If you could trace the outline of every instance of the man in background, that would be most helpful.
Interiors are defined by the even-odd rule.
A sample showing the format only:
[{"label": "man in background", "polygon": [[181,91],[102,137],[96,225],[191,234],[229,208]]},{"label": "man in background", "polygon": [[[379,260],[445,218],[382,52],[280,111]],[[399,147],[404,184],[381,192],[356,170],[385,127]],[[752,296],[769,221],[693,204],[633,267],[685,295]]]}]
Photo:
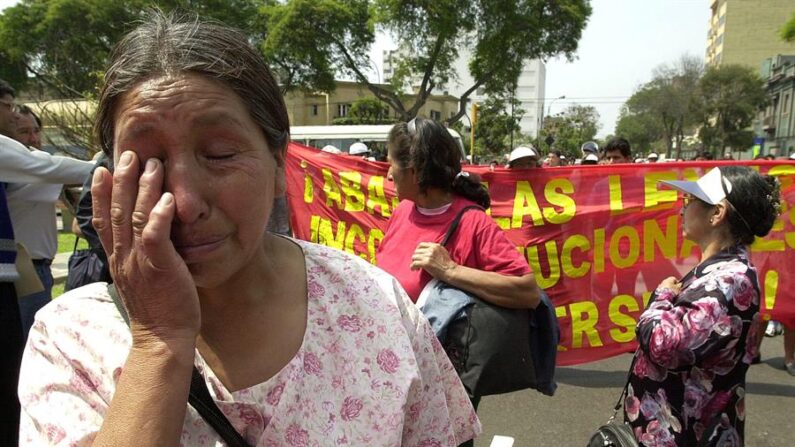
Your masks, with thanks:
[{"label": "man in background", "polygon": [[629,142],[624,138],[619,137],[613,139],[608,142],[604,149],[604,155],[603,159],[605,164],[618,164],[633,163],[631,148]]},{"label": "man in background", "polygon": [[[56,203],[61,195],[62,184],[8,183],[6,187],[7,201],[16,241],[27,249],[44,290],[24,297],[18,297],[23,331],[23,340],[25,340],[34,320],[35,313],[52,299],[53,276],[51,270],[51,265],[57,251]],[[26,146],[33,152],[37,152],[41,149],[40,120],[31,109],[25,106],[19,106],[17,126],[15,139]]]},{"label": "man in background", "polygon": [[15,102],[15,90],[4,80],[0,79],[0,357],[0,432],[0,446],[16,446],[18,441],[20,405],[17,396],[17,389],[19,370],[23,346],[20,314],[14,282],[20,278],[15,263],[17,255],[13,228],[7,205],[5,187],[6,182],[31,183],[31,182],[78,183],[90,172],[92,164],[62,157],[55,157],[45,153],[32,153],[24,146],[13,139],[17,132],[18,108]]}]

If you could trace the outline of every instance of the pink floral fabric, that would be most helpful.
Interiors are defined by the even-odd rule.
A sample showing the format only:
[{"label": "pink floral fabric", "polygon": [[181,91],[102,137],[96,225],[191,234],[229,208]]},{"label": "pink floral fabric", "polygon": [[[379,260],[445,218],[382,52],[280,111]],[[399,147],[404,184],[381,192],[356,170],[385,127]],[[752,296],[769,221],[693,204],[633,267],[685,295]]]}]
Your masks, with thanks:
[{"label": "pink floral fabric", "polygon": [[656,289],[648,307],[640,317],[636,330],[639,346],[630,376],[630,384],[624,406],[625,419],[633,428],[640,445],[654,447],[693,445],[730,447],[743,445],[745,412],[744,403],[746,371],[757,353],[760,294],[756,271],[750,263],[746,247],[736,246],[720,252],[700,265],[683,278],[683,287],[677,295],[670,289]]},{"label": "pink floral fabric", "polygon": [[[298,241],[306,255],[308,294],[307,330],[298,353],[281,371],[265,382],[230,394],[197,352],[195,361],[220,409],[252,446],[268,447],[285,446],[455,446],[476,436],[482,429],[463,386],[429,326],[392,277],[360,259],[329,248]],[[25,350],[19,391],[22,405],[21,445],[90,446],[110,405],[130,347],[130,334],[102,284],[94,284],[69,292],[39,312]],[[190,406],[183,427],[181,446],[217,446],[222,441]]]}]

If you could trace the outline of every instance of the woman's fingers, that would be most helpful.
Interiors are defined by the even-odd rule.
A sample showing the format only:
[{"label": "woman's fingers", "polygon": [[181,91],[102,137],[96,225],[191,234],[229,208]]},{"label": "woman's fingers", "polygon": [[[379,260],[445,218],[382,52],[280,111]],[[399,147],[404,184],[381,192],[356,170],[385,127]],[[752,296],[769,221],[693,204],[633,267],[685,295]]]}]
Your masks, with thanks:
[{"label": "woman's fingers", "polygon": [[139,163],[137,155],[131,151],[125,151],[121,155],[113,175],[113,184],[110,205],[110,221],[113,238],[112,244],[113,252],[118,255],[129,251],[132,243],[132,211],[135,205],[138,191]]},{"label": "woman's fingers", "polygon": [[109,258],[113,253],[113,238],[110,220],[110,204],[112,189],[112,178],[110,173],[105,167],[97,167],[93,174],[91,190],[92,198],[92,223]]},{"label": "woman's fingers", "polygon": [[131,215],[131,225],[135,241],[140,241],[145,228],[150,218],[150,214],[160,198],[162,194],[163,180],[163,171],[161,163],[159,160],[153,158],[146,161],[144,171],[138,183],[138,192],[134,208]]},{"label": "woman's fingers", "polygon": [[175,249],[170,239],[170,232],[176,208],[172,194],[167,192],[161,196],[149,214],[148,222],[142,232],[141,241],[149,262],[154,269],[158,271],[175,271],[177,265],[182,261]]}]

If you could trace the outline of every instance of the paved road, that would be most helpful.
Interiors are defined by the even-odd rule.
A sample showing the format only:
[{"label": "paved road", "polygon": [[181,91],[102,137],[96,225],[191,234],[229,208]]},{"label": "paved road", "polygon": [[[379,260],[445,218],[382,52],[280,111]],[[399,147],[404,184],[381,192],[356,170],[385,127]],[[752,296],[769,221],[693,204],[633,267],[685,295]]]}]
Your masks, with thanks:
[{"label": "paved road", "polygon": [[[476,447],[488,447],[494,435],[510,436],[515,439],[514,447],[539,446],[585,446],[592,432],[609,417],[623,385],[631,359],[629,353],[614,358],[578,366],[557,368],[558,389],[554,397],[548,397],[534,391],[527,391],[483,398],[478,412],[484,427],[484,434],[475,442]],[[783,338],[779,336],[774,338],[766,338],[762,347],[762,364],[752,366],[747,377],[748,382],[746,436],[747,447],[795,447],[795,379],[783,370]]]}]

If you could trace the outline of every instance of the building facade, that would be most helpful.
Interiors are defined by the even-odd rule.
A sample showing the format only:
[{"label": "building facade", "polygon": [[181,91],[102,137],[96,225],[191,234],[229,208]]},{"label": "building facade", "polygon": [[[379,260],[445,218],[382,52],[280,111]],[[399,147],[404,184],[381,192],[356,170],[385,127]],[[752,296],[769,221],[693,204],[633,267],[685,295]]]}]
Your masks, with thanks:
[{"label": "building facade", "polygon": [[761,114],[757,127],[756,134],[764,138],[765,152],[778,156],[787,156],[795,152],[795,54],[786,56],[780,55],[773,58],[766,59],[762,67],[761,74],[767,85],[768,96],[770,100],[768,106]]},{"label": "building facade", "polygon": [[757,69],[764,60],[774,54],[795,54],[795,43],[784,42],[779,35],[780,30],[795,11],[795,2],[791,0],[709,0],[711,12],[705,59],[706,65],[715,66],[723,64],[738,64]]},{"label": "building facade", "polygon": [[[320,125],[332,125],[336,118],[343,118],[349,115],[352,104],[358,99],[376,97],[365,85],[349,81],[336,81],[336,89],[329,93],[309,93],[301,91],[290,91],[285,96],[285,100],[291,125],[297,126]],[[419,115],[439,120],[447,119],[458,111],[459,99],[450,95],[431,95],[420,110]],[[414,95],[405,95],[404,104],[408,109],[417,97]],[[393,117],[398,118],[397,112],[389,108],[389,114]],[[389,84],[378,84],[384,88],[390,88]]]}]

